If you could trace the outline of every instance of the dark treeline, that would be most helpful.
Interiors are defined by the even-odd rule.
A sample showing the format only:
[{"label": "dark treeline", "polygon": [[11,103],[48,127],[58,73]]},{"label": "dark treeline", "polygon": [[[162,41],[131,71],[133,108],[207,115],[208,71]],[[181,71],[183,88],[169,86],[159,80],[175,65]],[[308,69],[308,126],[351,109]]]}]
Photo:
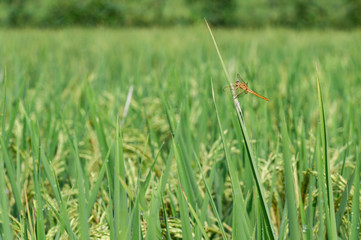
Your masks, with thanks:
[{"label": "dark treeline", "polygon": [[351,28],[361,26],[361,0],[230,0],[141,0],[137,1],[113,0],[1,0],[0,5],[0,25],[11,27],[44,27],[89,26],[109,26],[113,27],[124,26],[155,26],[190,25],[201,21],[205,16],[213,25],[226,26],[259,27],[270,26],[300,27],[333,28]]}]

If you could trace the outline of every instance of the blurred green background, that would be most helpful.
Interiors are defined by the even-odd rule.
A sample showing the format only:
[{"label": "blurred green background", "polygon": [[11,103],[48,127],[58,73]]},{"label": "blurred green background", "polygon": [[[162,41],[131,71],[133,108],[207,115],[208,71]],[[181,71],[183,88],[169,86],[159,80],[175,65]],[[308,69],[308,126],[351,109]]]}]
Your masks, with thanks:
[{"label": "blurred green background", "polygon": [[213,25],[226,26],[238,26],[254,28],[269,26],[275,26],[305,28],[353,28],[361,25],[361,0],[242,0],[176,0],[172,1],[158,0],[144,0],[136,1],[114,0],[2,0],[0,4],[0,25],[10,27],[44,27],[48,28],[74,26],[109,26],[114,27],[194,25],[201,21],[205,16]]}]

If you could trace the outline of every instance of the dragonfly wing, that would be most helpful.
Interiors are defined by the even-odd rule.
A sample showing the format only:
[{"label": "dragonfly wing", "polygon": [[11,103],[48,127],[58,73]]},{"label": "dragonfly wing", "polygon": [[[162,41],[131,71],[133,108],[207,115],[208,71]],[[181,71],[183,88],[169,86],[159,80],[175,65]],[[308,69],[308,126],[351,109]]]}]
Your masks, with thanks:
[{"label": "dragonfly wing", "polygon": [[247,94],[247,91],[242,90],[237,94],[236,95],[234,98],[235,99],[244,94]]},{"label": "dragonfly wing", "polygon": [[237,72],[237,77],[239,81],[244,83],[244,81],[240,74],[238,73]]},{"label": "dragonfly wing", "polygon": [[229,90],[228,89],[232,91],[232,87],[235,91],[238,87],[235,85],[227,85],[229,86],[225,86],[223,89],[223,91]]},{"label": "dragonfly wing", "polygon": [[229,86],[225,86],[223,89],[223,91],[225,91],[229,88],[231,87]]}]

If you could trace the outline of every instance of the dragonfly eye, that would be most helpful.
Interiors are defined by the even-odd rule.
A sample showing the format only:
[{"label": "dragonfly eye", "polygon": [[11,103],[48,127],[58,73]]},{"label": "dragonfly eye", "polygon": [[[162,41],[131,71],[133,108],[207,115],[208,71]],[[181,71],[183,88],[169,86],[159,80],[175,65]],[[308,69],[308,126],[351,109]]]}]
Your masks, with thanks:
[{"label": "dragonfly eye", "polygon": [[238,84],[241,82],[237,81],[234,83]]}]

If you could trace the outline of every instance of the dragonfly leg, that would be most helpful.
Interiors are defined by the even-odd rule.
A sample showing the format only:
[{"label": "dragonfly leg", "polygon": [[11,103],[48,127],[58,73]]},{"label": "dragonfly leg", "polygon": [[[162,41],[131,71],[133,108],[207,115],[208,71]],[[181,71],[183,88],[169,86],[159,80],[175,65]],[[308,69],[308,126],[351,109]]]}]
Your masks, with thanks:
[{"label": "dragonfly leg", "polygon": [[236,99],[241,95],[246,93],[247,92],[243,91],[239,93],[233,98]]}]

